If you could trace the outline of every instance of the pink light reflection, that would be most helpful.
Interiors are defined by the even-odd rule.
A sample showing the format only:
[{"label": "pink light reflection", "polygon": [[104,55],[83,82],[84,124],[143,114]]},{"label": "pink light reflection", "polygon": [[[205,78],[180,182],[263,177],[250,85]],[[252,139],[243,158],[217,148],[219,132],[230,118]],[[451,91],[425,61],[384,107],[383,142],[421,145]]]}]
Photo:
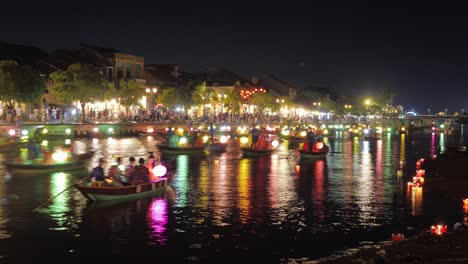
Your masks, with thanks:
[{"label": "pink light reflection", "polygon": [[147,217],[148,223],[150,230],[150,238],[154,239],[154,241],[151,241],[150,244],[159,245],[164,245],[167,241],[166,230],[166,226],[168,222],[167,207],[167,201],[163,198],[158,198],[153,200],[148,209],[148,213]]}]

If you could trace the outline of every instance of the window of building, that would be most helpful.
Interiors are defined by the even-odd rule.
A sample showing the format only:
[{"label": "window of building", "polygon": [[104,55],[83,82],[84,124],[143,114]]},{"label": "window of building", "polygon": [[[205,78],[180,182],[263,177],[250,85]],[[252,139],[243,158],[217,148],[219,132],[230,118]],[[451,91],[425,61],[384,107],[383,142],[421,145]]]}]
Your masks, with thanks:
[{"label": "window of building", "polygon": [[135,67],[135,77],[136,79],[140,79],[141,66],[140,64],[136,64]]},{"label": "window of building", "polygon": [[119,61],[118,63],[117,61],[117,79],[119,79],[123,78],[123,73],[124,67],[123,62]]},{"label": "window of building", "polygon": [[133,64],[128,63],[127,65],[126,63],[126,77],[127,79],[131,79],[132,77],[133,68]]}]

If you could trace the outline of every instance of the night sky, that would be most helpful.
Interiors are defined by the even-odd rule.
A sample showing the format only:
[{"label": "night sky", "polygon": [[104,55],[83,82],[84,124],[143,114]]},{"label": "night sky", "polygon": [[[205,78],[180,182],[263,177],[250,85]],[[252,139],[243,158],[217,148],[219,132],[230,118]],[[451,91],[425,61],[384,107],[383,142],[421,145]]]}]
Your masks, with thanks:
[{"label": "night sky", "polygon": [[429,107],[432,113],[443,110],[453,111],[468,110],[468,32],[466,10],[459,8],[446,9],[441,7],[427,8],[331,8],[313,7],[279,8],[263,7],[209,8],[182,4],[177,8],[146,7],[132,8],[132,1],[119,7],[93,7],[53,8],[37,7],[22,8],[4,7],[0,10],[1,41],[36,46],[50,52],[60,48],[67,49],[77,48],[82,43],[115,48],[125,53],[144,56],[146,63],[179,63],[183,70],[201,72],[211,65],[220,65],[244,76],[271,74],[300,88],[310,86],[330,86],[346,94],[372,95],[385,88],[392,88],[397,94],[394,103],[403,105],[406,109],[426,113]]}]

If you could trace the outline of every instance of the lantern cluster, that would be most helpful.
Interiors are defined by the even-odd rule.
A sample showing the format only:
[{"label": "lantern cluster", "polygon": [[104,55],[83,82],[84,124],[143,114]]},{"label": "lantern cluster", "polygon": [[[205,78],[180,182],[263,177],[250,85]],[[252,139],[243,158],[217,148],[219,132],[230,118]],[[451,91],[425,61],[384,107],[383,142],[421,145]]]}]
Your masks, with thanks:
[{"label": "lantern cluster", "polygon": [[247,99],[251,97],[254,94],[258,92],[261,92],[266,93],[266,90],[263,88],[254,88],[256,89],[246,90],[241,90],[240,94],[243,99]]},{"label": "lantern cluster", "polygon": [[431,228],[431,234],[438,235],[444,235],[447,231],[447,225],[432,225]]},{"label": "lantern cluster", "polygon": [[422,158],[416,162],[416,174],[417,175],[413,176],[412,181],[408,182],[408,187],[409,189],[416,188],[421,188],[424,182],[425,178],[425,170],[421,168],[424,161],[424,159]]}]

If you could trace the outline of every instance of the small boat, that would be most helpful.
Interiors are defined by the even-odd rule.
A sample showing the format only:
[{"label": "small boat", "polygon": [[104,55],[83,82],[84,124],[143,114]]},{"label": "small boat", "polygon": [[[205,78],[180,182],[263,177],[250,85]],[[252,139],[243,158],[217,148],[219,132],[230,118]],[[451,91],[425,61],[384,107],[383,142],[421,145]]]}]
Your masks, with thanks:
[{"label": "small boat", "polygon": [[305,137],[297,136],[291,136],[291,135],[288,137],[289,141],[306,141],[306,138]]},{"label": "small boat", "polygon": [[[303,159],[318,159],[325,158],[327,155],[329,151],[329,147],[324,144],[325,143],[319,142],[315,142],[312,151],[309,151],[304,149],[300,149],[300,158]],[[320,148],[315,147],[319,144],[321,144]]]},{"label": "small boat", "polygon": [[104,201],[121,201],[142,198],[148,196],[155,195],[164,192],[169,183],[171,182],[174,175],[176,171],[167,173],[165,176],[159,178],[156,182],[135,185],[131,185],[118,187],[97,187],[82,185],[76,185],[76,188],[87,198],[95,202]]},{"label": "small boat", "polygon": [[328,153],[328,149],[325,151],[318,151],[320,152],[314,151],[308,151],[300,149],[300,158],[303,159],[317,159],[324,158],[326,157]]},{"label": "small boat", "polygon": [[210,144],[206,146],[206,149],[210,151],[211,152],[222,152],[226,151],[228,143],[222,143],[218,142],[216,143]]},{"label": "small boat", "polygon": [[89,161],[94,154],[95,150],[90,152],[78,155],[74,155],[73,159],[70,161],[51,163],[38,163],[32,162],[28,163],[18,162],[6,162],[5,164],[8,170],[15,173],[22,174],[41,174],[57,172],[70,171],[79,169],[83,169],[86,165],[87,161]]},{"label": "small boat", "polygon": [[244,156],[266,156],[271,155],[272,151],[273,153],[274,148],[261,149],[249,148],[241,147],[241,150]]},{"label": "small boat", "polygon": [[166,154],[176,154],[174,155],[183,154],[203,154],[205,150],[205,146],[189,147],[171,147],[166,144],[157,144],[158,149],[163,153]]}]

